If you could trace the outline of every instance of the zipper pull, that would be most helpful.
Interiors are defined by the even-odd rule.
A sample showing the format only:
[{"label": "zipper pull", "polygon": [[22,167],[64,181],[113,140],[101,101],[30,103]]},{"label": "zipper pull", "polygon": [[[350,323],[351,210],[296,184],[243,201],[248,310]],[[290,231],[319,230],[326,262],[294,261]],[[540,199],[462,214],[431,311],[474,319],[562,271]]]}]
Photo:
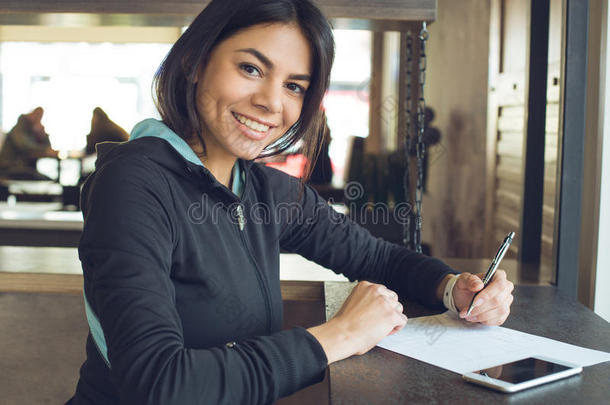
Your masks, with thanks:
[{"label": "zipper pull", "polygon": [[242,205],[238,205],[236,209],[237,211],[238,219],[238,223],[240,231],[243,231],[245,224],[245,218],[243,214],[243,209]]}]

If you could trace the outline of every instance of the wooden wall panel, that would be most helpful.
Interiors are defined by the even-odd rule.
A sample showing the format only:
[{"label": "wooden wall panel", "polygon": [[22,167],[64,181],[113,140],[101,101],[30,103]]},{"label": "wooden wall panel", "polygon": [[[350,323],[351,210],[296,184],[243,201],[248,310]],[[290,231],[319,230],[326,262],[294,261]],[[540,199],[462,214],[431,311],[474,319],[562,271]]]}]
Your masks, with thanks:
[{"label": "wooden wall panel", "polygon": [[[523,71],[511,71],[499,74],[500,88],[504,90],[499,96],[497,115],[497,125],[498,139],[496,149],[495,185],[496,184],[494,199],[495,203],[494,217],[495,235],[492,243],[495,249],[508,233],[514,231],[519,235],[519,221],[521,206],[521,196],[523,192],[523,147],[525,126],[524,85]],[[518,243],[513,243],[508,253],[508,257],[517,257],[518,251]]]},{"label": "wooden wall panel", "polygon": [[[526,121],[525,110],[526,89],[525,52],[527,48],[527,28],[529,0],[492,0],[492,8],[490,38],[490,71],[487,140],[487,181],[489,188],[486,199],[487,232],[486,251],[488,255],[494,254],[499,244],[509,232],[514,231],[519,239],[519,220],[521,212],[523,144]],[[518,252],[518,243],[513,243],[506,256],[516,259]]]},{"label": "wooden wall panel", "polygon": [[429,166],[427,188],[423,203],[423,241],[431,246],[433,255],[442,257],[477,258],[484,257],[485,225],[484,218],[485,204],[485,162],[488,54],[489,46],[489,2],[477,0],[439,0],[437,21],[429,25],[430,36],[427,52],[428,56],[426,94],[427,105],[435,110],[436,116],[430,125],[439,129],[442,137],[440,143],[429,149]]},{"label": "wooden wall panel", "polygon": [[[525,138],[526,56],[530,0],[492,0],[492,26],[497,28],[490,30],[490,48],[497,55],[490,55],[490,60],[496,58],[496,72],[490,72],[490,103],[488,109],[488,182],[493,188],[487,193],[488,235],[488,254],[492,254],[500,240],[511,230],[519,233],[518,219],[521,215],[521,194],[523,189],[522,156],[522,146]],[[551,0],[549,36],[549,68],[548,72],[544,186],[542,221],[540,283],[554,281],[552,257],[554,238],[554,226],[559,118],[559,107],[561,80],[560,73],[562,8],[561,0]],[[515,257],[518,250],[514,242],[509,254]]]}]

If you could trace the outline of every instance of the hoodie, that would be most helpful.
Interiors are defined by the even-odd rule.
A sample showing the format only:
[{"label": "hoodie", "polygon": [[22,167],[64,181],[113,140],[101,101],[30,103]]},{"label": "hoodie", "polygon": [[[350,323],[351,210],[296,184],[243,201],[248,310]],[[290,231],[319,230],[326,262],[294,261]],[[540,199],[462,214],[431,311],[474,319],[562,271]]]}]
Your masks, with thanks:
[{"label": "hoodie", "polygon": [[452,272],[444,263],[374,237],[370,233],[330,207],[311,187],[302,185],[299,180],[277,170],[238,158],[231,190],[216,180],[182,139],[159,121],[147,120],[135,126],[129,142],[99,144],[96,170],[83,186],[81,203],[85,222],[79,250],[84,276],[84,290],[91,332],[86,343],[87,359],[82,366],[73,404],[267,404],[323,379],[328,360],[318,341],[302,327],[281,330],[283,316],[279,277],[279,250],[297,253],[353,280],[366,280],[386,284],[401,296],[431,306],[439,306],[434,289],[445,275]]}]

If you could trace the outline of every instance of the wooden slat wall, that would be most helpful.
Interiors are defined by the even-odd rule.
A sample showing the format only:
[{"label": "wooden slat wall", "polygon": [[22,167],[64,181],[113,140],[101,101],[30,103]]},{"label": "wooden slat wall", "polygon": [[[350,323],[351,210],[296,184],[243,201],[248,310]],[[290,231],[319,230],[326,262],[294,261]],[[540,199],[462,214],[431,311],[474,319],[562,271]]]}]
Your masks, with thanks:
[{"label": "wooden slat wall", "polygon": [[[491,5],[490,34],[488,115],[487,119],[486,228],[486,255],[493,255],[508,232],[513,231],[519,236],[519,219],[521,215],[523,145],[525,128],[525,96],[526,71],[525,66],[527,43],[528,0],[492,0]],[[513,243],[506,257],[517,258],[519,243]]]},{"label": "wooden slat wall", "polygon": [[[496,115],[497,119],[496,124],[497,139],[495,153],[495,187],[493,191],[494,206],[493,223],[493,241],[499,244],[509,232],[514,231],[519,235],[519,223],[523,182],[522,164],[523,158],[523,146],[525,127],[525,71],[521,70],[503,72],[499,74],[495,86],[497,101]],[[512,243],[507,257],[517,257],[518,251],[518,243]]]},{"label": "wooden slat wall", "polygon": [[[526,129],[526,117],[525,104],[527,95],[525,86],[527,69],[525,65],[527,44],[526,29],[530,0],[495,0],[492,17],[496,19],[494,32],[492,23],[490,52],[496,51],[496,72],[490,72],[490,105],[488,111],[488,140],[491,144],[488,148],[488,163],[490,170],[488,184],[493,185],[488,195],[487,210],[491,223],[488,227],[489,245],[487,250],[491,253],[508,232],[515,231],[519,237],[519,219],[521,215],[523,182],[523,145]],[[545,153],[545,164],[541,250],[540,282],[553,282],[555,278],[552,254],[554,239],[554,222],[559,120],[561,23],[562,7],[561,0],[551,0],[550,20]],[[518,257],[518,243],[513,243],[507,257]]]}]

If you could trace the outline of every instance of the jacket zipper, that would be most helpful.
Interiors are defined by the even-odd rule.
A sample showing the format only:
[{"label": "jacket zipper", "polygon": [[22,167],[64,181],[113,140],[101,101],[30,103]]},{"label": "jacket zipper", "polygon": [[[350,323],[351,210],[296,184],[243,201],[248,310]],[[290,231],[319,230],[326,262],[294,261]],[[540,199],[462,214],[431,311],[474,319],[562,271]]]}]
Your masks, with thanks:
[{"label": "jacket zipper", "polygon": [[238,225],[241,232],[242,231],[244,230],[245,222],[245,218],[243,214],[243,209],[241,204],[237,206],[238,221]]},{"label": "jacket zipper", "polygon": [[268,333],[271,333],[272,311],[267,284],[263,280],[263,276],[259,266],[257,262],[252,253],[252,251],[243,231],[245,226],[245,218],[243,214],[243,207],[241,203],[236,208],[238,217],[238,221],[239,233],[246,250],[251,261],[254,265],[257,278],[260,285],[263,291],[263,296],[268,316],[267,323],[267,327]]}]

